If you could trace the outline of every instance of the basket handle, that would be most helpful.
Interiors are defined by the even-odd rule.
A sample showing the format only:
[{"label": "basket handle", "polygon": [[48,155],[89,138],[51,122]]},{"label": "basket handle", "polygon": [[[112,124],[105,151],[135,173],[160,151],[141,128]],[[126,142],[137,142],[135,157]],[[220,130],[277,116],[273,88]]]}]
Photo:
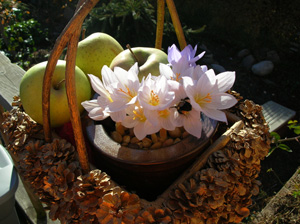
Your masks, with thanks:
[{"label": "basket handle", "polygon": [[100,0],[80,0],[77,5],[77,9],[73,17],[66,26],[61,34],[57,39],[49,58],[44,76],[43,84],[42,101],[43,123],[44,134],[46,142],[50,142],[52,139],[50,124],[50,95],[51,81],[58,60],[63,51],[64,47],[68,44],[68,48],[65,79],[66,79],[66,89],[71,116],[71,120],[74,132],[75,140],[81,166],[84,172],[88,172],[90,170],[86,147],[84,143],[84,138],[81,125],[80,115],[77,106],[75,84],[75,63],[78,41],[82,24],[85,18],[92,9]]},{"label": "basket handle", "polygon": [[169,10],[175,31],[180,47],[182,51],[187,45],[182,27],[176,8],[174,1],[172,0],[157,0],[157,20],[156,35],[155,48],[160,49],[162,48],[163,30],[164,25],[165,5],[165,1]]}]

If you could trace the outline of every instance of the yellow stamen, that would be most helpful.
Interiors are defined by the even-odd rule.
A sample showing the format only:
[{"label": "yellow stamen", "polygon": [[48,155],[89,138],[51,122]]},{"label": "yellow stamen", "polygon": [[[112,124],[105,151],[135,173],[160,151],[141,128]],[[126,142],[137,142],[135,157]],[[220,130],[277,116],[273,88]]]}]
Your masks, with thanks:
[{"label": "yellow stamen", "polygon": [[134,115],[133,120],[139,119],[140,122],[145,122],[146,121],[146,117],[145,117],[141,108],[137,109],[139,110],[133,110]]},{"label": "yellow stamen", "polygon": [[170,112],[168,109],[164,109],[166,110],[159,111],[158,113],[160,117],[167,118],[169,116]]},{"label": "yellow stamen", "polygon": [[179,82],[182,78],[180,78],[181,73],[180,75],[180,73],[176,73],[176,77],[175,80],[172,76],[171,79],[172,80]]},{"label": "yellow stamen", "polygon": [[152,106],[157,106],[159,103],[159,98],[157,94],[153,92],[155,91],[151,90],[149,104],[154,105]]},{"label": "yellow stamen", "polygon": [[120,88],[117,90],[127,95],[132,98],[134,97],[129,88],[126,86],[127,92]]},{"label": "yellow stamen", "polygon": [[198,94],[196,95],[194,99],[195,99],[196,103],[198,103],[201,107],[201,105],[206,103],[210,103],[212,102],[212,98],[209,92],[205,97],[202,97]]}]

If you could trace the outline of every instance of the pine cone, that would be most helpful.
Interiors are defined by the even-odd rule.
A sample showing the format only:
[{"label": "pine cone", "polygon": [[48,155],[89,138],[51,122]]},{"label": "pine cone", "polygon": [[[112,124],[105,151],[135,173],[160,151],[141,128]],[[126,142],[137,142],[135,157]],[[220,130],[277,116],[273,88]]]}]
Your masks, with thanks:
[{"label": "pine cone", "polygon": [[227,173],[223,172],[219,172],[211,167],[207,169],[203,169],[195,174],[193,178],[191,178],[183,183],[178,185],[176,189],[170,193],[170,199],[168,202],[168,206],[172,211],[175,218],[181,222],[185,223],[203,223],[207,222],[212,223],[216,223],[220,220],[222,213],[219,211],[222,211],[225,203],[225,196],[230,186],[229,180],[227,178]]},{"label": "pine cone", "polygon": [[131,194],[125,191],[122,191],[119,187],[115,187],[112,191],[106,194],[102,198],[102,202],[99,209],[97,211],[96,215],[100,223],[124,223],[129,224],[134,223],[135,218],[137,217],[140,210],[141,210],[141,206],[139,197],[135,194]]},{"label": "pine cone", "polygon": [[148,208],[142,211],[135,221],[135,224],[165,224],[172,223],[172,219],[171,216],[172,214],[169,208],[160,209],[153,207],[148,207]]},{"label": "pine cone", "polygon": [[39,140],[35,140],[37,141],[29,141],[27,145],[25,145],[24,149],[22,154],[19,155],[19,159],[18,169],[23,178],[27,181],[28,181],[38,194],[43,193],[43,178],[48,174],[48,170],[44,170],[39,156],[44,146],[44,142]]},{"label": "pine cone", "polygon": [[73,162],[68,165],[67,165],[66,161],[64,161],[57,166],[55,166],[51,167],[49,171],[47,176],[44,177],[44,188],[43,186],[44,191],[49,193],[53,197],[55,201],[60,200],[71,201],[73,198],[73,184],[79,175],[81,175],[81,170],[79,162]]},{"label": "pine cone", "polygon": [[10,150],[15,154],[20,152],[25,144],[32,138],[43,139],[44,137],[42,133],[43,133],[43,127],[34,121],[25,113],[19,108],[13,108],[11,111],[3,112],[4,120],[2,124],[3,128],[3,132],[8,136],[9,144],[7,147]]}]

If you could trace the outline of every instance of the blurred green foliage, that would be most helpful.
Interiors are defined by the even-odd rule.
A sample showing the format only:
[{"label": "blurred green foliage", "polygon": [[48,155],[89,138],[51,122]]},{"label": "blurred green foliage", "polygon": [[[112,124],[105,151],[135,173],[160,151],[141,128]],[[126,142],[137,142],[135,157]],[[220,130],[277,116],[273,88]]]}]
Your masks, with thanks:
[{"label": "blurred green foliage", "polygon": [[[157,14],[156,7],[156,1],[138,0],[111,0],[109,1],[101,1],[91,12],[85,21],[83,26],[86,30],[86,35],[96,32],[105,32],[116,38],[124,48],[129,43],[132,47],[141,46],[154,47],[155,43],[156,27],[156,18]],[[175,31],[167,7],[165,13],[164,33],[163,40],[163,48],[165,49],[169,46],[174,43],[178,46]],[[203,30],[192,30],[183,23],[183,28],[186,38],[190,43],[190,39],[194,34]]]},{"label": "blurred green foliage", "polygon": [[36,20],[31,17],[27,7],[19,2],[11,1],[4,0],[2,3],[1,18],[2,19],[0,27],[1,34],[0,41],[0,48],[13,62],[17,62],[17,64],[24,68],[28,67],[30,63],[30,58],[37,49],[37,47],[47,43],[47,29],[42,28],[40,23]]}]

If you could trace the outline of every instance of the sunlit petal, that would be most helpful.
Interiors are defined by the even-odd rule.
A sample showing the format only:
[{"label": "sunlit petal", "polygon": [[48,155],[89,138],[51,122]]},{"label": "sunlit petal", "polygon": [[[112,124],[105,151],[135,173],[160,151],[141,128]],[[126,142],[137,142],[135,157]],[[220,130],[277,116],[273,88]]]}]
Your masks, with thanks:
[{"label": "sunlit petal", "polygon": [[220,121],[225,122],[227,123],[227,119],[225,113],[219,110],[206,108],[203,108],[202,112],[208,117],[212,118],[212,119]]},{"label": "sunlit petal", "polygon": [[218,81],[218,88],[220,92],[225,92],[229,90],[233,85],[235,81],[235,72],[222,72],[224,73],[219,73],[216,77],[216,78]]},{"label": "sunlit petal", "polygon": [[199,138],[201,137],[202,129],[202,123],[200,117],[200,113],[196,111],[194,111],[189,114],[184,121],[184,127],[187,132],[196,137]]}]

